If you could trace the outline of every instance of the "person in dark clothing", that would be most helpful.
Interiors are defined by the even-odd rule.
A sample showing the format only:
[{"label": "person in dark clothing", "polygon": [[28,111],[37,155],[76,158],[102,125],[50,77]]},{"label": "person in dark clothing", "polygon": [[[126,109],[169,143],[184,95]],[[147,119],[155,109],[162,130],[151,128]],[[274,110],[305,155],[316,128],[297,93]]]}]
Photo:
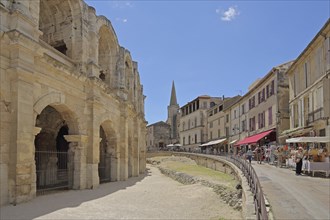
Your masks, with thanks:
[{"label": "person in dark clothing", "polygon": [[255,150],[256,150],[256,155],[257,163],[261,164],[262,158],[262,151],[260,146],[257,146]]},{"label": "person in dark clothing", "polygon": [[298,150],[295,155],[296,169],[296,175],[301,175],[302,169],[302,167],[303,155],[304,157],[303,152],[303,148],[301,147],[299,147]]}]

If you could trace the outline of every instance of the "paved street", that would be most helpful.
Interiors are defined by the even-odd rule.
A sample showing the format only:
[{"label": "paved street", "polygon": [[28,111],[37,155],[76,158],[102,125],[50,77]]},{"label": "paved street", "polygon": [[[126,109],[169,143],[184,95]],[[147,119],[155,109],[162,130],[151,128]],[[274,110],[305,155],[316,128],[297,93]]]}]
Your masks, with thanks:
[{"label": "paved street", "polygon": [[258,164],[253,161],[253,166],[258,176],[265,195],[269,202],[275,219],[330,219],[330,179],[306,176],[295,176],[295,172],[289,169],[283,168],[279,168],[266,164]]},{"label": "paved street", "polygon": [[149,167],[149,171],[147,175],[142,177],[132,178],[124,182],[115,182],[103,184],[97,189],[89,190],[68,191],[61,193],[57,193],[38,197],[32,201],[14,206],[1,207],[0,220],[9,219],[222,219],[239,219],[241,215],[222,202],[212,189],[199,184],[187,185],[183,185],[161,174],[157,168],[153,167]]}]

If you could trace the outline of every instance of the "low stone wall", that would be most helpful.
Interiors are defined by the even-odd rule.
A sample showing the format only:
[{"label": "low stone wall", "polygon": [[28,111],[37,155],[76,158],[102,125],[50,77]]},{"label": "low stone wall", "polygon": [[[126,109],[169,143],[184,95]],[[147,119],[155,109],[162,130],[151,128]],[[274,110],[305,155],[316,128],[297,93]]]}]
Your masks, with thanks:
[{"label": "low stone wall", "polygon": [[[200,154],[196,154],[183,152],[148,152],[146,156],[148,158],[163,156],[173,156],[171,155],[177,156],[186,157],[191,159],[195,161],[198,165],[229,174],[235,177],[236,180],[241,183],[242,189],[242,205],[241,203],[242,211],[242,215],[244,219],[256,219],[254,202],[253,195],[251,191],[247,181],[241,170],[232,163],[228,161],[217,156]],[[193,183],[197,179],[188,177],[188,175],[183,175],[184,180]],[[201,184],[211,187],[217,191],[215,188],[210,185],[205,184]],[[225,195],[228,199],[229,203],[229,196]],[[178,178],[178,174],[174,179]],[[237,205],[232,202],[232,205]],[[172,173],[168,176],[173,175]],[[220,194],[221,189],[218,194]]]}]

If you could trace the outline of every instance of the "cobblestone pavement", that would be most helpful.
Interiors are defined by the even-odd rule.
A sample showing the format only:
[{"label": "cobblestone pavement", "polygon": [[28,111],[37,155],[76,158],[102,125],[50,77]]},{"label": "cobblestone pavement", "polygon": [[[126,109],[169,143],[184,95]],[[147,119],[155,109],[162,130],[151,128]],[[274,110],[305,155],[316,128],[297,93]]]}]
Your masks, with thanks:
[{"label": "cobblestone pavement", "polygon": [[32,201],[14,206],[9,206],[1,207],[0,216],[0,220],[9,219],[222,219],[238,219],[242,217],[230,207],[221,201],[211,188],[205,187],[198,184],[190,185],[183,185],[161,174],[157,168],[148,166],[149,170],[148,175],[141,177],[131,178],[127,181],[123,182],[115,182],[103,184],[97,189],[91,190],[72,190],[38,197]]},{"label": "cobblestone pavement", "polygon": [[294,171],[286,168],[279,168],[266,164],[258,164],[253,161],[253,166],[259,178],[260,183],[263,189],[263,191],[271,206],[271,209],[275,219],[320,219],[325,220],[330,219],[330,179],[328,178],[313,177],[304,175],[300,176],[296,176]]}]

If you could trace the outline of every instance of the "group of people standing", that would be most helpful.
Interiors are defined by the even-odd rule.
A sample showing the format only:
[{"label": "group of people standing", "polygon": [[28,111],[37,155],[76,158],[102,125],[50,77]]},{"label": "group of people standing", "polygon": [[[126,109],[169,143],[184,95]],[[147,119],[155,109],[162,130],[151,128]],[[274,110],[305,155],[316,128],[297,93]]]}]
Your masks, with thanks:
[{"label": "group of people standing", "polygon": [[[307,160],[309,157],[310,153],[308,148],[308,146],[306,150],[301,146],[297,146],[296,150],[292,149],[291,150],[286,146],[282,147],[278,147],[274,149],[270,146],[257,146],[252,150],[250,146],[247,151],[245,153],[241,151],[240,155],[244,157],[248,160],[250,164],[253,158],[257,161],[258,164],[262,164],[262,161],[273,163],[275,159],[275,155],[277,158],[277,166],[281,167],[283,163],[284,159],[292,158],[294,163],[295,163],[295,172],[297,176],[301,175],[302,171],[303,164],[303,160]],[[329,161],[329,156],[328,152],[326,148],[324,148],[322,152],[322,156],[324,154],[326,158],[325,160]]]},{"label": "group of people standing", "polygon": [[257,163],[261,164],[262,162],[263,161],[270,162],[271,154],[271,150],[269,146],[266,147],[266,148],[258,146],[254,149],[254,151],[253,152],[250,146],[245,154],[245,155],[248,160],[250,164],[251,163],[253,156],[257,162]]}]

